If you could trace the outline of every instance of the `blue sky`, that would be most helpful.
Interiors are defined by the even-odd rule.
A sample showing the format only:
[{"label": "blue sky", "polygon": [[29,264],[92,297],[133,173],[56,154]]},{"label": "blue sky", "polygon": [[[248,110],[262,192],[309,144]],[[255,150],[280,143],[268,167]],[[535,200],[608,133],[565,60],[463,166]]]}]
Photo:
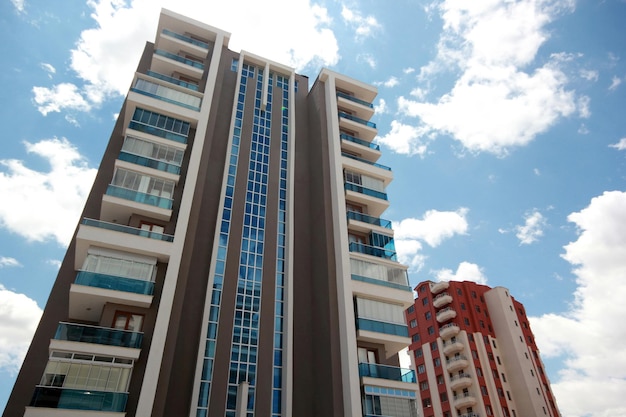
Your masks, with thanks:
[{"label": "blue sky", "polygon": [[623,396],[626,391],[626,279],[626,25],[626,1],[558,0],[483,0],[393,1],[336,1],[276,0],[272,1],[104,0],[53,2],[41,0],[0,0],[1,66],[3,146],[0,150],[0,309],[0,410],[4,406],[82,207],[145,41],[154,39],[159,10],[162,6],[231,32],[231,50],[243,49],[294,66],[313,81],[322,65],[379,87],[376,121],[384,156],[379,162],[393,167],[395,178],[388,190],[392,206],[383,216],[395,222],[397,249],[402,260],[409,265],[412,285],[424,280],[465,279],[505,287],[526,306],[561,412],[567,417],[626,415]]}]

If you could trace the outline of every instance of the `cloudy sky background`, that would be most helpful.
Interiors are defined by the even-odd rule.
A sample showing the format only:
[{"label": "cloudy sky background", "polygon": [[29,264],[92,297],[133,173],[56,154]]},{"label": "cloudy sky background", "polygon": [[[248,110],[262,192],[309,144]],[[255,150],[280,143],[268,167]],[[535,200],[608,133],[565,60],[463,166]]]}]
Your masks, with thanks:
[{"label": "cloudy sky background", "polygon": [[563,417],[626,417],[626,325],[626,165],[626,2],[622,0],[446,0],[417,2],[412,0],[381,1],[231,0],[227,2],[178,0],[100,0],[56,2],[41,0],[0,0],[1,66],[3,145],[0,155],[0,399],[3,409],[71,236],[145,41],[153,40],[161,6],[231,32],[231,50],[246,50],[294,66],[313,81],[321,67],[328,67],[379,87],[376,121],[384,155],[380,162],[393,167],[395,179],[388,189],[392,206],[383,217],[395,222],[397,251],[409,266],[412,286],[423,280],[470,280],[506,288],[526,306]]}]

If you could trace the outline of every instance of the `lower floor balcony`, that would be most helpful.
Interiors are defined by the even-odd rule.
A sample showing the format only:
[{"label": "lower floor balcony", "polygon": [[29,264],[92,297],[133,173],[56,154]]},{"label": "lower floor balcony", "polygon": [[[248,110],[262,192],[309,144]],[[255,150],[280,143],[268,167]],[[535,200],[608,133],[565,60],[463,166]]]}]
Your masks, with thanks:
[{"label": "lower floor balcony", "polygon": [[459,395],[454,396],[453,403],[456,408],[460,408],[471,407],[475,405],[477,401],[475,397],[468,392],[469,393],[463,393]]},{"label": "lower floor balcony", "polygon": [[53,339],[73,342],[88,343],[139,349],[141,346],[143,338],[143,333],[110,328],[61,322],[58,327]]},{"label": "lower floor balcony", "polygon": [[408,329],[406,325],[384,322],[369,319],[361,318],[357,318],[357,330],[362,330],[371,331],[379,333],[383,333],[391,335],[399,336],[408,337]]},{"label": "lower floor balcony", "polygon": [[378,378],[401,382],[412,383],[416,383],[416,378],[414,370],[397,367],[378,364],[366,363],[359,363],[359,377],[365,377]]},{"label": "lower floor balcony", "polygon": [[393,261],[397,261],[397,255],[395,251],[387,249],[381,247],[373,246],[361,243],[351,242],[349,245],[349,252],[355,252],[362,253],[368,255],[391,260]]},{"label": "lower floor balcony", "polygon": [[60,409],[87,410],[109,412],[124,412],[125,410],[128,397],[127,393],[112,392],[88,390],[63,388],[43,386],[38,386],[35,389],[30,405],[32,407],[39,407]]}]

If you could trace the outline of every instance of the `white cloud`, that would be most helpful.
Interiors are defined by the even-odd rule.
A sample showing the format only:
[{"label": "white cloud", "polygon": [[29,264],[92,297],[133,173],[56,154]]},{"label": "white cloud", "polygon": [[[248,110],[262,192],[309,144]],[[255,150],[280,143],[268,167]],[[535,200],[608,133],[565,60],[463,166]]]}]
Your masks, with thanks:
[{"label": "white cloud", "polygon": [[394,119],[391,123],[391,131],[384,136],[378,138],[378,142],[383,144],[391,149],[396,153],[412,155],[418,155],[423,156],[427,150],[427,146],[420,138],[422,137],[422,133],[419,128],[411,125],[404,124]]},{"label": "white cloud", "polygon": [[7,267],[17,267],[22,266],[15,258],[9,257],[0,256],[0,268]]},{"label": "white cloud", "polygon": [[85,111],[91,110],[91,104],[81,95],[76,85],[69,83],[61,83],[50,89],[43,87],[33,87],[34,98],[38,111],[45,116],[51,112],[59,112],[66,109]]},{"label": "white cloud", "polygon": [[42,310],[37,306],[36,302],[25,295],[10,291],[0,284],[0,368],[12,374],[16,374],[20,367],[42,313]]},{"label": "white cloud", "polygon": [[537,168],[535,168],[534,167],[533,172],[536,176],[540,176],[541,175],[541,171]]},{"label": "white cloud", "polygon": [[621,138],[619,142],[614,144],[609,145],[609,146],[618,150],[626,150],[626,137],[622,138]]},{"label": "white cloud", "polygon": [[466,218],[468,212],[468,208],[461,208],[455,211],[446,211],[430,210],[425,213],[422,219],[410,218],[403,219],[399,222],[394,222],[395,240],[420,240],[425,242],[432,247],[438,247],[444,240],[452,237],[456,234],[466,234],[468,228],[468,224]]},{"label": "white cloud", "polygon": [[531,244],[537,241],[543,234],[543,230],[547,225],[547,219],[536,209],[525,214],[524,218],[525,222],[524,225],[519,225],[515,226],[516,233],[516,237],[520,240],[520,244]]},{"label": "white cloud", "polygon": [[362,16],[360,12],[348,9],[344,4],[342,7],[341,15],[346,23],[350,24],[351,26],[355,28],[356,38],[361,39],[373,35],[373,33],[381,29],[381,25],[374,16]]},{"label": "white cloud", "polygon": [[408,68],[403,69],[403,73],[406,74],[410,74],[415,72],[415,68],[410,67],[406,67]]},{"label": "white cloud", "polygon": [[[13,159],[9,160],[0,160],[0,166],[5,168],[6,172],[0,171],[0,195],[12,204],[0,204],[0,226],[31,241],[43,241],[53,237],[59,244],[67,245],[74,231],[80,214],[95,177],[96,170],[88,167],[87,163],[75,147],[64,138],[60,139],[55,138],[42,140],[34,144],[26,142],[25,146],[28,152],[43,158],[50,164],[50,169],[47,173],[29,169],[23,161]],[[42,207],[47,208],[43,212]]]},{"label": "white cloud", "polygon": [[584,70],[584,69],[580,71],[580,76],[585,79],[589,81],[597,81],[599,77],[599,75],[598,71],[594,70]]},{"label": "white cloud", "polygon": [[389,88],[395,87],[399,84],[399,80],[396,76],[391,76],[390,78],[385,81],[379,82],[374,82],[375,85],[379,86],[383,86]]},{"label": "white cloud", "polygon": [[374,106],[374,109],[377,115],[383,114],[387,112],[387,106],[386,101],[382,98],[380,98],[377,105]]},{"label": "white cloud", "polygon": [[456,234],[466,234],[468,227],[466,216],[469,209],[461,208],[456,211],[444,211],[430,210],[425,213],[422,219],[410,218],[403,219],[399,222],[393,222],[393,227],[395,232],[394,239],[399,262],[409,265],[410,269],[415,271],[419,270],[423,267],[426,256],[421,253],[423,247],[421,242],[426,242],[430,247],[435,247],[441,244],[444,240],[452,237]]},{"label": "white cloud", "polygon": [[438,4],[443,22],[443,31],[440,38],[437,58],[420,69],[419,79],[431,83],[438,81],[433,78],[445,73],[461,73],[452,89],[434,102],[427,102],[400,97],[398,103],[400,111],[406,116],[419,118],[418,126],[429,133],[450,135],[472,151],[504,155],[512,148],[525,145],[547,130],[560,119],[575,112],[577,105],[575,92],[566,90],[568,78],[560,68],[570,57],[556,54],[541,66],[532,66],[538,50],[548,37],[547,25],[560,13],[573,7],[571,0],[541,0],[470,2],[447,0]]},{"label": "white cloud", "polygon": [[459,264],[456,273],[449,269],[444,269],[432,271],[435,276],[437,281],[470,281],[485,285],[487,284],[487,279],[482,270],[477,264],[466,262],[464,261]]},{"label": "white cloud", "polygon": [[25,11],[25,0],[11,0],[12,3],[18,13],[24,13]]},{"label": "white cloud", "polygon": [[578,99],[578,106],[579,116],[582,118],[588,118],[591,116],[591,112],[589,108],[590,102],[590,97],[586,96],[579,96]]},{"label": "white cloud", "polygon": [[612,77],[611,85],[609,86],[609,90],[612,91],[616,89],[622,83],[622,79],[618,78],[620,77],[613,76],[615,77]]},{"label": "white cloud", "polygon": [[585,209],[569,215],[568,220],[576,224],[579,232],[578,238],[565,246],[564,259],[573,265],[577,286],[570,309],[564,313],[555,313],[530,318],[536,341],[545,357],[564,355],[565,370],[560,371],[558,379],[551,384],[562,413],[569,417],[605,417],[626,415],[623,394],[626,390],[626,351],[620,347],[626,345],[626,328],[622,324],[626,319],[626,283],[624,279],[626,273],[626,192],[611,191],[594,198]]},{"label": "white cloud", "polygon": [[370,68],[375,69],[377,65],[376,59],[375,58],[372,54],[362,53],[357,55],[357,61],[366,63]]},{"label": "white cloud", "polygon": [[48,63],[41,63],[40,66],[46,71],[51,74],[55,74],[56,72],[56,71],[55,67]]},{"label": "white cloud", "polygon": [[[308,65],[319,66],[333,66],[339,59],[337,40],[329,27],[330,19],[325,8],[305,0],[275,0],[270,3],[233,0],[218,5],[192,0],[135,0],[131,2],[116,0],[88,0],[87,4],[93,9],[94,27],[83,31],[71,53],[70,67],[82,81],[64,88],[74,93],[70,96],[76,100],[75,107],[55,103],[53,94],[60,86],[48,88],[39,87],[39,93],[50,97],[43,108],[47,112],[71,108],[86,111],[111,96],[125,94],[129,86],[146,41],[154,40],[159,14],[162,7],[187,16],[192,16],[201,21],[232,33],[230,48],[236,51],[244,49],[300,70]],[[299,16],[298,20],[290,18],[280,10],[289,11],[289,16]],[[263,22],[262,28],[258,22]]]}]

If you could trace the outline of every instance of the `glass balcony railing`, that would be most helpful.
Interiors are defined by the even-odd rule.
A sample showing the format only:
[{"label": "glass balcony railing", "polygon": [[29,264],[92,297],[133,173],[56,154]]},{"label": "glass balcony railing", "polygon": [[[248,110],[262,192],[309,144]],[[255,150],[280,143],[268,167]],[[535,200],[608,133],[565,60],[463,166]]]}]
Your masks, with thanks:
[{"label": "glass balcony railing", "polygon": [[388,200],[386,193],[367,188],[357,184],[345,182],[345,189],[351,191],[358,192],[358,193],[378,198],[384,200]]},{"label": "glass balcony railing", "polygon": [[351,242],[349,245],[349,252],[356,252],[378,257],[387,259],[397,261],[397,255],[395,251],[390,250],[379,247],[364,244],[355,242]]},{"label": "glass balcony railing", "polygon": [[369,161],[363,158],[358,157],[344,152],[342,152],[342,156],[344,156],[351,159],[366,163],[366,164],[383,169],[391,172],[391,168],[380,164]]},{"label": "glass balcony railing", "polygon": [[80,410],[89,410],[107,412],[124,412],[126,407],[128,397],[128,393],[96,391],[92,390],[70,389],[57,387],[37,386],[31,400],[30,406],[37,407]]},{"label": "glass balcony railing", "polygon": [[186,144],[188,139],[187,136],[168,131],[154,126],[135,121],[131,121],[129,124],[129,128],[163,138],[175,141],[181,143]]},{"label": "glass balcony railing", "polygon": [[371,216],[365,214],[352,211],[347,211],[347,218],[350,219],[382,227],[387,229],[391,229],[392,225],[391,221]]},{"label": "glass balcony railing", "polygon": [[372,128],[376,129],[376,124],[372,122],[357,117],[347,113],[339,111],[339,116],[356,122]]},{"label": "glass balcony railing", "polygon": [[378,378],[401,382],[416,383],[416,378],[414,370],[378,364],[364,363],[359,363],[359,377],[367,377]]},{"label": "glass balcony railing", "polygon": [[148,70],[146,74],[152,77],[175,84],[193,91],[199,91],[199,85],[187,82],[165,75],[149,70]]},{"label": "glass balcony railing", "polygon": [[199,111],[202,98],[189,94],[140,78],[136,80],[134,86],[130,88],[131,91],[140,94],[172,104],[193,110]]},{"label": "glass balcony railing", "polygon": [[380,151],[380,147],[378,144],[366,141],[355,137],[344,133],[340,133],[340,139],[352,142],[366,147],[377,151]]},{"label": "glass balcony railing", "polygon": [[153,232],[141,229],[123,225],[86,218],[84,218],[81,223],[88,226],[96,227],[119,232],[126,233],[138,236],[145,237],[168,242],[173,242],[173,236],[171,235]]},{"label": "glass balcony railing", "polygon": [[356,328],[359,330],[369,331],[386,334],[398,336],[409,337],[408,329],[406,325],[384,322],[369,319],[361,318],[357,318]]},{"label": "glass balcony railing", "polygon": [[209,44],[205,42],[177,33],[167,29],[163,29],[162,33],[169,36],[186,42],[203,48],[205,49],[209,49]]},{"label": "glass balcony railing", "polygon": [[116,329],[78,324],[61,322],[58,326],[57,330],[54,336],[54,340],[61,340],[85,343],[91,343],[105,345],[139,349],[142,343],[143,335],[142,333]]},{"label": "glass balcony railing", "polygon": [[179,175],[181,170],[180,166],[175,165],[162,161],[134,154],[129,153],[124,151],[121,151],[118,157],[118,159],[147,167],[174,174]]},{"label": "glass balcony railing", "polygon": [[173,200],[169,198],[159,196],[145,193],[117,186],[110,184],[107,189],[106,194],[124,199],[165,209],[171,210],[173,205]]},{"label": "glass balcony railing", "polygon": [[368,102],[364,100],[362,100],[348,94],[341,92],[337,92],[337,97],[341,97],[354,102],[360,104],[369,108],[373,108],[373,104]]},{"label": "glass balcony railing", "polygon": [[92,272],[84,271],[79,271],[75,280],[75,284],[93,287],[113,290],[146,295],[152,295],[154,290],[154,283],[149,281],[115,276]]},{"label": "glass balcony railing", "polygon": [[203,70],[204,68],[204,63],[193,60],[159,49],[155,49],[154,52],[157,55],[159,55],[169,59],[171,59],[189,66]]},{"label": "glass balcony railing", "polygon": [[351,279],[353,280],[365,282],[372,284],[379,285],[402,290],[407,291],[412,291],[411,286],[407,285],[379,279],[375,278],[367,277],[359,275],[351,274]]}]

